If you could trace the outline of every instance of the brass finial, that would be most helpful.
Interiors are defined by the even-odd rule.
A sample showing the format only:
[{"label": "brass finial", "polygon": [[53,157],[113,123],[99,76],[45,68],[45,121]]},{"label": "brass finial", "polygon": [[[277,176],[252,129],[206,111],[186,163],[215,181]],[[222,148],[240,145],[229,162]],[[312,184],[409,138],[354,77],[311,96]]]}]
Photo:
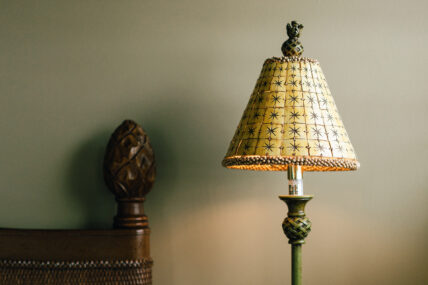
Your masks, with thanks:
[{"label": "brass finial", "polygon": [[298,39],[300,37],[300,33],[301,29],[303,29],[304,26],[295,21],[291,21],[293,22],[287,24],[287,34],[290,38],[284,42],[281,49],[284,55],[284,56],[288,57],[299,56],[303,53],[303,46]]}]

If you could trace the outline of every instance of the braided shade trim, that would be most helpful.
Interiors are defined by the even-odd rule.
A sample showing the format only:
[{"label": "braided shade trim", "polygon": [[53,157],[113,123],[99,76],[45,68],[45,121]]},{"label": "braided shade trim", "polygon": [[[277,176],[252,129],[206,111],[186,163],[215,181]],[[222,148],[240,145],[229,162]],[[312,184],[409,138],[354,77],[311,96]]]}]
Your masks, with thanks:
[{"label": "braided shade trim", "polygon": [[302,166],[303,171],[341,171],[354,170],[358,169],[360,165],[358,161],[354,159],[347,159],[307,157],[280,157],[258,156],[234,156],[230,157],[225,157],[221,164],[225,167],[235,169],[271,171],[282,171],[287,170],[288,164],[294,164]]},{"label": "braided shade trim", "polygon": [[314,59],[306,57],[300,57],[294,56],[288,57],[282,56],[284,57],[274,57],[266,59],[266,63],[278,62],[282,63],[287,62],[297,62],[314,63],[319,64],[319,61],[316,59]]}]

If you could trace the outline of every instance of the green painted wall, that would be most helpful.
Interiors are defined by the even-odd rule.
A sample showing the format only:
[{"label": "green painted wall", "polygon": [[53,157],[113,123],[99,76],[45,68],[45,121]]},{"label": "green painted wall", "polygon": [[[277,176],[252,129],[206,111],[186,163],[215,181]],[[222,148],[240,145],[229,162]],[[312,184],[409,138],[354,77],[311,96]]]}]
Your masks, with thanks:
[{"label": "green painted wall", "polygon": [[251,92],[265,57],[279,56],[287,21],[297,19],[305,24],[301,39],[305,47],[305,55],[319,59],[362,165],[361,170],[353,173],[305,174],[305,191],[316,195],[308,207],[307,213],[313,222],[313,230],[303,250],[305,284],[394,285],[427,283],[428,234],[426,205],[428,198],[425,158],[428,154],[426,66],[428,38],[427,32],[427,1],[187,1],[0,1],[0,227],[60,228],[110,227],[115,205],[102,181],[101,164],[105,145],[113,129],[126,117],[140,122],[151,137],[158,161],[158,179],[146,205],[152,228],[155,285],[210,284],[289,284],[290,249],[281,231],[281,222],[287,210],[277,196],[286,192],[286,174],[233,171],[220,168],[220,162]]}]

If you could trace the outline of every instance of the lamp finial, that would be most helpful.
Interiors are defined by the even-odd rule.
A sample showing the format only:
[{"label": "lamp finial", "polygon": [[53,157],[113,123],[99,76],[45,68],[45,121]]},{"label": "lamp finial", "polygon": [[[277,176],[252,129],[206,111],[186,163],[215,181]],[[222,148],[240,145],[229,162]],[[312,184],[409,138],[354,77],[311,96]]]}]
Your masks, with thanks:
[{"label": "lamp finial", "polygon": [[287,57],[300,56],[303,52],[303,46],[299,40],[297,39],[300,37],[300,33],[304,26],[296,21],[292,21],[292,22],[287,24],[287,34],[289,38],[289,39],[284,42],[281,49],[283,53],[283,55]]}]

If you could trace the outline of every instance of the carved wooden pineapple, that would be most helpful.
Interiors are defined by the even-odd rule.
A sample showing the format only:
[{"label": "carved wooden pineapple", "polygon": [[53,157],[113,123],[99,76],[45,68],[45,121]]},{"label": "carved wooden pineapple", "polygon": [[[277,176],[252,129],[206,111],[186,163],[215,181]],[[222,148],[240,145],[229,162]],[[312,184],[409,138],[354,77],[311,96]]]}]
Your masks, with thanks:
[{"label": "carved wooden pineapple", "polygon": [[104,178],[107,185],[116,197],[118,204],[118,213],[115,219],[115,227],[148,227],[147,217],[144,214],[143,205],[144,197],[151,189],[155,180],[155,166],[154,153],[148,137],[142,128],[132,120],[125,120],[114,132],[109,141],[106,151],[104,161]]}]

